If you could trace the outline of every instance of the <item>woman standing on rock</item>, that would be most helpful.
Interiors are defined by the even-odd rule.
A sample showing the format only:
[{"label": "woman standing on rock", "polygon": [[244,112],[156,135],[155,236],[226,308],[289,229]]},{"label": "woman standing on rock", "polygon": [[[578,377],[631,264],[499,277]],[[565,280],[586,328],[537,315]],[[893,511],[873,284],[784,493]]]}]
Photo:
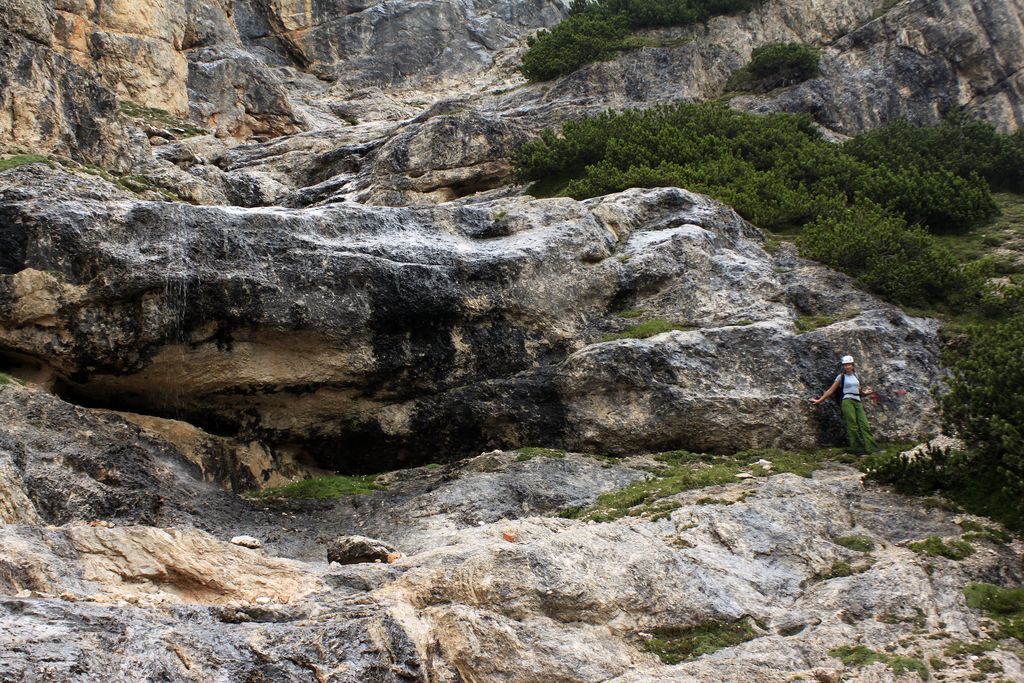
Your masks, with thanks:
[{"label": "woman standing on rock", "polygon": [[841,358],[842,371],[838,374],[830,388],[819,399],[810,399],[811,403],[818,405],[836,392],[841,390],[841,411],[845,420],[850,448],[859,454],[872,453],[878,449],[870,431],[861,401],[861,396],[871,396],[875,392],[866,386],[862,393],[859,379],[855,373],[854,358],[848,355]]}]

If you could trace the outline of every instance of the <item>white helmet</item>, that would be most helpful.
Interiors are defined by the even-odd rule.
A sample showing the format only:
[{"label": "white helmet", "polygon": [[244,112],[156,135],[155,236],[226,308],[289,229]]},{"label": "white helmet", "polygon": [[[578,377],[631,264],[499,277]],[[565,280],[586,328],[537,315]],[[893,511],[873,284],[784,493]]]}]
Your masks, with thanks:
[{"label": "white helmet", "polygon": [[851,355],[846,355],[842,357],[840,362],[841,364],[854,363],[854,359]]}]

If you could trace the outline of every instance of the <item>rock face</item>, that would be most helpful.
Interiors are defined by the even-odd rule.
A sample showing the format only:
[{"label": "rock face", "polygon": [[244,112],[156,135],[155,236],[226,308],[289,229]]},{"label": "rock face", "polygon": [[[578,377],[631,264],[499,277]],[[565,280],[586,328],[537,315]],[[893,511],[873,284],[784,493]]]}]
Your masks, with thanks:
[{"label": "rock face", "polygon": [[[118,519],[128,523],[144,525],[195,523],[194,515],[212,520],[221,512],[230,518],[239,509],[212,484],[203,482],[203,472],[170,440],[145,432],[121,416],[106,412],[95,413],[60,401],[42,391],[25,389],[12,384],[0,386],[0,402],[6,422],[0,437],[0,488],[8,492],[0,511],[5,510],[6,523],[46,522],[60,524],[78,520]],[[239,489],[256,488],[257,482],[252,479],[240,483]],[[208,514],[195,515],[204,508]]]},{"label": "rock face", "polygon": [[[60,202],[9,192],[0,207],[6,251],[0,266],[0,339],[7,349],[55,371],[59,390],[87,402],[137,412],[183,416],[209,429],[284,447],[298,445],[322,467],[378,471],[396,464],[459,457],[476,448],[540,444],[615,453],[681,447],[708,451],[761,446],[812,446],[835,429],[835,418],[805,401],[830,385],[838,355],[854,352],[863,371],[890,401],[872,414],[883,438],[910,438],[933,428],[930,382],[938,374],[935,326],[872,300],[842,278],[790,256],[764,253],[759,232],[726,207],[681,189],[631,191],[589,201],[512,199],[418,210],[337,205],[320,211],[236,210],[141,202]],[[680,328],[645,339],[608,340],[605,336],[641,321]],[[835,324],[799,335],[794,320],[804,314],[834,315]]]},{"label": "rock face", "polygon": [[830,44],[822,60],[822,76],[773,96],[740,99],[739,106],[756,110],[809,112],[824,126],[845,133],[857,133],[902,117],[918,124],[934,124],[947,113],[961,107],[989,121],[1005,132],[1012,132],[1024,125],[1024,4],[1017,0],[989,2],[962,2],[954,0],[904,0],[885,13]]},{"label": "rock face", "polygon": [[[563,0],[217,0],[6,0],[0,21],[0,159],[0,201],[0,681],[469,682],[900,680],[885,664],[849,666],[830,652],[851,645],[944,665],[950,681],[976,677],[983,665],[946,652],[984,637],[984,666],[1009,680],[1024,679],[1018,642],[997,640],[962,592],[971,580],[1020,585],[1022,543],[992,534],[973,537],[975,553],[962,562],[916,554],[907,543],[935,536],[965,541],[959,517],[865,485],[856,471],[834,463],[805,478],[749,466],[733,484],[664,495],[642,510],[669,467],[647,451],[820,446],[843,438],[836,407],[809,404],[835,377],[837,357],[849,353],[882,400],[868,409],[877,437],[906,440],[936,431],[932,386],[939,378],[937,322],[908,316],[785,247],[767,251],[763,234],[729,208],[681,188],[632,190],[587,201],[535,200],[510,181],[509,155],[527,137],[571,118],[612,108],[715,97],[758,44],[798,40],[823,47],[821,78],[733,103],[755,111],[806,111],[832,130],[851,133],[903,116],[930,124],[958,105],[1010,132],[1021,126],[1021,0],[768,0],[749,13],[719,17],[702,26],[646,32],[645,46],[548,84],[525,84],[516,69],[527,35],[566,16]],[[650,652],[652,634],[714,622],[745,626],[748,642],[669,666]],[[427,463],[378,476],[372,495],[301,501],[236,494],[335,471],[368,473]],[[598,501],[615,507],[605,523],[583,522],[577,513]],[[875,545],[863,554],[836,541],[853,532]],[[694,477],[709,464],[694,455]]]},{"label": "rock face", "polygon": [[[307,75],[355,86],[381,86],[403,81],[462,77],[491,66],[495,53],[521,39],[524,34],[557,22],[566,11],[558,0],[520,0],[514,3],[478,2],[402,2],[332,3],[200,3],[189,0],[146,0],[142,2],[59,2],[54,6],[33,0],[22,0],[11,9],[11,16],[4,20],[11,33],[5,37],[5,55],[26,51],[20,40],[32,41],[39,56],[22,55],[19,59],[59,63],[36,66],[36,81],[58,81],[67,69],[58,56],[80,67],[79,73],[106,86],[119,98],[194,120],[225,135],[243,138],[294,133],[308,124],[290,100],[284,80]],[[81,119],[92,106],[80,85],[65,89],[84,99],[75,105]]]},{"label": "rock face", "polygon": [[359,535],[355,536],[345,536],[337,538],[328,545],[327,552],[327,562],[335,562],[339,564],[349,564],[386,562],[401,555],[396,548],[382,541]]},{"label": "rock face", "polygon": [[492,65],[495,52],[510,45],[523,35],[556,23],[564,16],[566,4],[557,0],[514,0],[505,3],[488,0],[421,2],[417,1],[347,0],[341,3],[318,0],[261,3],[248,0],[235,3],[235,22],[245,42],[263,47],[322,78],[342,81],[353,87],[396,85],[405,81],[461,77]]},{"label": "rock face", "polygon": [[[942,658],[946,675],[967,677],[972,661],[946,655],[947,648],[986,637],[982,618],[965,604],[962,589],[969,581],[1021,582],[1021,545],[974,538],[975,553],[961,562],[915,554],[906,542],[931,536],[959,537],[958,517],[883,491],[864,488],[857,473],[841,465],[818,471],[811,479],[785,474],[675,494],[661,515],[631,516],[599,524],[550,516],[568,502],[587,506],[601,493],[651,476],[652,460],[637,457],[613,464],[574,454],[525,458],[515,453],[494,452],[442,468],[395,472],[380,480],[388,488],[367,496],[271,510],[263,519],[217,488],[205,488],[208,506],[193,513],[211,523],[211,532],[132,525],[129,510],[109,510],[90,525],[72,522],[51,528],[13,522],[0,527],[0,676],[6,680],[135,681],[140,675],[168,680],[307,681],[312,676],[343,681],[531,680],[588,681],[835,680],[895,680],[887,667],[845,665],[829,651],[852,644],[921,661]],[[659,629],[750,619],[749,641],[672,667],[661,663],[643,644]],[[366,532],[387,518],[373,509],[394,510],[389,536],[411,552],[392,564],[329,565],[322,561],[325,534]],[[106,421],[91,434],[68,432],[64,447],[87,462],[99,456],[116,421]],[[1021,659],[1012,641],[990,641],[987,654],[1011,681],[1022,676]],[[4,385],[0,399],[22,398],[47,411],[75,410],[49,395]],[[254,525],[246,530],[271,541],[260,551],[229,544],[241,514]],[[874,546],[863,553],[835,543],[838,536],[857,533]],[[532,507],[508,506],[510,480],[532,499]],[[5,436],[32,429],[18,416],[0,426]],[[28,464],[47,455],[28,441],[23,455]],[[153,461],[168,462],[177,457],[167,444]],[[851,574],[834,576],[841,561],[854,568]],[[126,437],[127,448],[142,446],[136,437]],[[69,474],[56,468],[48,476],[55,479]]]},{"label": "rock face", "polygon": [[[0,69],[0,142],[35,150],[52,151],[81,161],[125,172],[148,153],[148,144],[132,135],[125,121],[121,118],[114,95],[94,79],[93,75],[40,43],[0,27],[0,50],[5,56]],[[38,29],[37,41],[49,38],[48,25],[44,22],[34,28]]]},{"label": "rock face", "polygon": [[[310,206],[350,200],[387,205],[431,204],[503,187],[509,180],[508,152],[528,136],[572,118],[618,108],[720,96],[731,73],[747,63],[752,49],[769,42],[798,41],[823,47],[822,77],[765,95],[735,97],[734,106],[752,110],[808,112],[827,128],[850,134],[903,117],[929,125],[959,106],[1011,132],[1021,124],[1022,1],[910,0],[880,5],[880,0],[767,2],[746,13],[717,17],[702,26],[648,31],[646,47],[594,64],[550,84],[525,84],[516,69],[526,36],[563,18],[567,6],[558,0],[444,2],[261,2],[201,3],[183,0],[46,4],[33,0],[21,0],[4,19],[5,45],[22,66],[0,74],[9,122],[0,117],[0,141],[51,151],[121,172],[138,172],[187,202],[213,204]],[[118,114],[115,100],[164,110],[216,134],[221,141],[202,156],[152,164],[145,143]],[[229,151],[240,139],[268,147],[239,158]],[[156,145],[166,144],[149,120],[134,121]],[[299,134],[316,131],[321,140],[313,149]],[[37,101],[52,103],[41,118],[32,113]]]}]

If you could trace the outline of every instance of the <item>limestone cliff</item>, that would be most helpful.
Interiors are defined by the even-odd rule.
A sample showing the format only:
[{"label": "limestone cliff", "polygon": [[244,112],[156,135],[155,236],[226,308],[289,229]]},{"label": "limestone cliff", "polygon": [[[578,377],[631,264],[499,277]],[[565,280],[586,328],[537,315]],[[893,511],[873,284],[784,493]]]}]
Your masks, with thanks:
[{"label": "limestone cliff", "polygon": [[[1022,543],[993,524],[870,486],[838,451],[786,452],[841,443],[837,408],[806,401],[830,384],[838,356],[851,352],[881,399],[868,410],[880,438],[923,441],[938,429],[933,387],[942,381],[938,324],[878,300],[844,277],[771,240],[729,207],[685,188],[634,189],[585,201],[533,198],[511,179],[511,151],[542,129],[607,109],[716,98],[759,44],[799,40],[822,48],[822,74],[804,83],[730,101],[747,110],[808,112],[835,138],[903,117],[931,124],[958,106],[1008,132],[1021,128],[1022,0],[765,0],[750,12],[716,17],[701,26],[644,31],[642,45],[549,83],[526,83],[516,68],[529,35],[567,16],[565,0],[0,0],[0,406],[0,681],[376,682],[908,681],[942,672],[948,680],[1023,679],[1020,643],[964,598],[969,582],[1022,583]],[[298,499],[237,494],[337,472],[364,474],[362,495]],[[659,641],[693,629],[724,630],[740,639],[710,655],[656,656]],[[337,564],[351,534],[383,549],[378,562]],[[938,543],[963,557],[928,554]]]}]

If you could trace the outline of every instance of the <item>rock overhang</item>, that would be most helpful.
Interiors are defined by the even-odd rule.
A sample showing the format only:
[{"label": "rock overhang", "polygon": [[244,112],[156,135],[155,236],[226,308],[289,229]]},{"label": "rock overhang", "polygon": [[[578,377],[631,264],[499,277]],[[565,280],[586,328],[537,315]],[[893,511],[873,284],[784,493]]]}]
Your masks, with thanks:
[{"label": "rock overhang", "polygon": [[[488,448],[540,443],[610,452],[682,446],[703,449],[812,444],[835,426],[802,404],[804,396],[827,384],[832,355],[855,346],[882,374],[897,366],[912,389],[937,371],[935,331],[862,294],[841,277],[832,291],[817,292],[820,303],[851,296],[864,304],[854,318],[802,336],[792,326],[798,314],[788,292],[808,289],[813,272],[786,282],[761,246],[762,234],[727,207],[681,188],[635,189],[590,200],[514,198],[416,208],[376,207],[350,204],[308,209],[213,207],[130,201],[45,201],[17,196],[3,203],[5,239],[25,244],[22,256],[4,267],[0,341],[5,349],[50,364],[65,378],[67,394],[88,403],[193,420],[200,425],[278,444],[304,444],[313,459],[332,468],[363,470],[455,457]],[[51,317],[45,326],[16,316],[24,297],[14,284],[25,269],[52,274]],[[607,341],[608,330],[624,326],[618,312],[628,307],[643,309],[645,318],[682,329],[644,339]],[[930,425],[931,399],[914,391],[907,414]],[[894,415],[879,415],[882,430],[903,434],[916,422]],[[748,437],[735,442],[737,423]]]}]

